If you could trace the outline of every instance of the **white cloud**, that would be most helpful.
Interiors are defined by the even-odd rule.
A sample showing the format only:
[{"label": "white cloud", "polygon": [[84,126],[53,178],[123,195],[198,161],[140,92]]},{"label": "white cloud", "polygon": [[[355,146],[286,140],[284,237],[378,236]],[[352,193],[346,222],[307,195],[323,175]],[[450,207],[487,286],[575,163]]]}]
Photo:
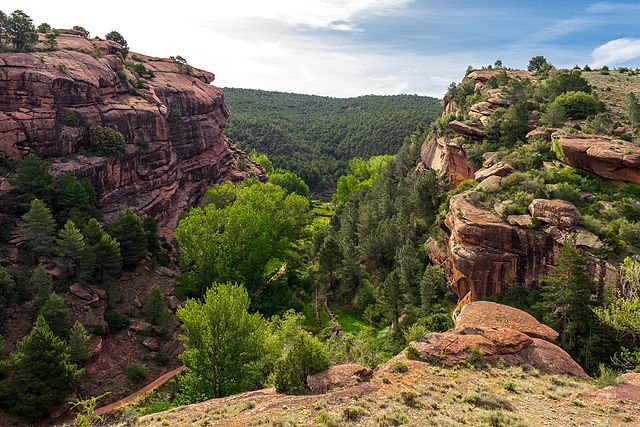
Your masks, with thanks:
[{"label": "white cloud", "polygon": [[626,38],[622,38],[618,39],[612,40],[600,46],[593,50],[592,55],[593,65],[598,67],[605,65],[613,66],[623,64],[627,62],[640,57],[640,39]]},{"label": "white cloud", "polygon": [[587,8],[587,12],[592,13],[610,13],[632,11],[636,11],[640,10],[640,4],[634,3],[627,3],[605,2],[598,2],[591,5]]}]

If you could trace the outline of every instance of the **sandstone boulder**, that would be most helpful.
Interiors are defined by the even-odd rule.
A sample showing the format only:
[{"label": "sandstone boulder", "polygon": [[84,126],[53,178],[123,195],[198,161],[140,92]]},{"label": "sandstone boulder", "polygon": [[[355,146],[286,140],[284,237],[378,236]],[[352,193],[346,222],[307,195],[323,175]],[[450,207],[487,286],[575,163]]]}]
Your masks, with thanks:
[{"label": "sandstone boulder", "polygon": [[144,339],[143,343],[144,347],[145,347],[151,351],[155,351],[159,350],[160,346],[159,340],[157,338],[153,337],[148,337]]},{"label": "sandstone boulder", "polygon": [[620,384],[612,385],[588,394],[587,397],[593,400],[600,401],[630,402],[640,404],[640,373],[634,372],[629,372],[622,375]]},{"label": "sandstone boulder", "polygon": [[71,285],[69,288],[70,293],[79,298],[86,301],[92,302],[98,297],[96,296],[95,296],[78,283]]},{"label": "sandstone boulder", "polygon": [[358,364],[344,364],[332,366],[326,370],[317,374],[311,375],[307,377],[307,385],[312,392],[317,394],[327,392],[337,388],[349,386],[359,382],[369,380],[373,375],[373,370]]},{"label": "sandstone boulder", "polygon": [[481,181],[476,187],[476,189],[489,193],[496,192],[499,190],[502,177],[497,175],[492,175]]},{"label": "sandstone boulder", "polygon": [[580,247],[580,246],[595,249],[599,249],[603,247],[602,241],[593,233],[581,227],[574,227],[570,229],[555,227],[557,226],[549,226],[544,228],[545,232],[553,237],[555,241],[561,244],[565,244],[567,242],[571,242]]},{"label": "sandstone boulder", "polygon": [[553,135],[557,138],[553,142],[562,152],[563,160],[572,166],[588,170],[606,178],[631,182],[640,185],[640,147],[630,142],[599,135],[577,134],[570,135]]},{"label": "sandstone boulder", "polygon": [[475,179],[480,182],[487,178],[491,176],[498,176],[503,177],[507,175],[513,171],[513,167],[507,163],[503,162],[499,162],[489,167],[480,169],[475,173]]},{"label": "sandstone boulder", "polygon": [[571,203],[563,200],[555,199],[551,200],[547,199],[534,199],[529,206],[529,211],[532,216],[543,222],[560,227],[571,227],[575,225],[580,215],[575,206]]},{"label": "sandstone boulder", "polygon": [[171,309],[175,311],[176,310],[181,306],[181,301],[175,296],[173,295],[168,298],[169,306]]},{"label": "sandstone boulder", "polygon": [[509,328],[514,329],[527,335],[534,338],[540,338],[552,342],[556,341],[559,335],[555,330],[548,326],[541,323],[529,314],[521,310],[505,305],[487,301],[478,301],[467,304],[463,307],[455,320],[455,324],[456,328],[477,327],[502,328]]},{"label": "sandstone boulder", "polygon": [[514,329],[500,327],[496,328],[474,327],[456,328],[456,329],[442,333],[429,333],[423,338],[410,344],[416,352],[419,359],[423,361],[449,367],[457,365],[472,359],[476,359],[481,356],[485,362],[492,363],[500,362],[507,366],[530,366],[546,373],[569,375],[584,378],[589,378],[584,371],[566,352],[556,345],[544,340],[530,337]]},{"label": "sandstone boulder", "polygon": [[526,136],[526,140],[540,139],[546,141],[550,141],[553,133],[558,129],[541,127],[537,127],[529,132]]},{"label": "sandstone boulder", "polygon": [[464,137],[480,141],[486,137],[486,133],[482,130],[476,127],[469,125],[457,120],[449,122],[449,127],[456,133]]},{"label": "sandstone boulder", "polygon": [[156,268],[156,270],[157,272],[167,277],[172,278],[176,276],[177,274],[175,271],[167,267],[161,266],[160,266]]}]

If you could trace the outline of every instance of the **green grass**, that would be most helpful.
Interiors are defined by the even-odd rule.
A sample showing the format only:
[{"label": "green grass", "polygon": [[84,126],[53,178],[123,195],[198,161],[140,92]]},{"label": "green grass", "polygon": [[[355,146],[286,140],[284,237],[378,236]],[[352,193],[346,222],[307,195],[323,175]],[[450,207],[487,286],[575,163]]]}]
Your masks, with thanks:
[{"label": "green grass", "polygon": [[345,309],[338,307],[330,307],[344,333],[357,333],[364,330],[369,330],[374,329],[369,325],[360,317],[356,314]]}]

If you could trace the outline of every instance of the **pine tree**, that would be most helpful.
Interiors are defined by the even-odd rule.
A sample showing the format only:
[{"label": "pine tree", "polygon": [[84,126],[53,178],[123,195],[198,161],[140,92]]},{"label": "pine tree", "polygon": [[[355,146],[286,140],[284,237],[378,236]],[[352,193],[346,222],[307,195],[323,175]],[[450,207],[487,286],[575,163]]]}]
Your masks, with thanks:
[{"label": "pine tree", "polygon": [[593,349],[590,348],[597,331],[597,320],[592,310],[594,303],[592,297],[598,288],[586,269],[586,261],[573,244],[567,242],[560,250],[556,264],[551,274],[543,279],[544,284],[540,306],[543,311],[543,318],[544,322],[559,332],[559,344],[588,370]]},{"label": "pine tree", "polygon": [[76,277],[82,267],[89,268],[83,260],[87,256],[85,242],[82,234],[72,220],[68,220],[62,229],[58,233],[56,252],[59,258],[58,262],[62,269],[64,275],[68,278]]},{"label": "pine tree", "polygon": [[33,154],[30,154],[21,159],[19,166],[18,173],[11,179],[11,183],[15,186],[19,194],[18,197],[21,207],[27,209],[30,203],[34,198],[38,198],[46,202],[50,202],[53,197],[54,190],[52,178],[48,170],[47,163]]},{"label": "pine tree", "polygon": [[49,295],[40,309],[38,314],[43,317],[55,335],[63,339],[67,339],[71,327],[69,317],[69,312],[65,304],[65,302],[61,297],[54,293]]},{"label": "pine tree", "polygon": [[145,318],[148,322],[157,325],[161,319],[164,310],[169,308],[168,307],[167,303],[158,285],[153,285],[149,291],[146,297],[143,309],[144,310]]},{"label": "pine tree", "polygon": [[106,233],[98,221],[94,217],[83,227],[83,234],[87,247],[90,247],[93,253],[94,266],[93,271],[93,278],[96,283],[104,285],[113,283],[120,275],[122,268],[122,260],[119,245],[117,241]]},{"label": "pine tree", "polygon": [[143,227],[147,234],[147,242],[148,250],[152,255],[156,255],[159,252],[160,248],[158,240],[158,229],[157,224],[154,217],[149,214],[145,219],[143,223]]},{"label": "pine tree", "polygon": [[91,356],[89,348],[89,341],[90,337],[85,328],[79,321],[76,321],[70,332],[68,342],[70,353],[70,358],[71,362],[79,366],[83,366],[90,360]]},{"label": "pine tree", "polygon": [[55,202],[56,211],[61,213],[62,220],[71,219],[79,226],[85,223],[92,218],[98,218],[98,213],[95,207],[96,199],[95,191],[90,181],[86,177],[79,181],[72,172],[66,172],[57,182],[57,188]]},{"label": "pine tree", "polygon": [[33,311],[37,313],[48,298],[53,286],[53,281],[50,275],[40,266],[35,268],[30,277],[28,283],[30,293],[36,293],[36,298],[33,307]]},{"label": "pine tree", "polygon": [[0,321],[2,320],[2,316],[3,310],[12,299],[16,291],[16,283],[11,275],[4,267],[0,266]]},{"label": "pine tree", "polygon": [[119,216],[115,222],[108,227],[109,233],[112,236],[119,242],[123,265],[126,268],[134,267],[147,255],[147,234],[144,229],[142,221],[138,213],[129,209],[125,209]]},{"label": "pine tree", "polygon": [[22,216],[22,224],[20,224],[20,228],[25,240],[25,244],[27,248],[34,257],[41,255],[48,255],[51,251],[53,247],[56,224],[49,208],[39,199],[34,199],[31,202],[29,211]]},{"label": "pine tree", "polygon": [[8,367],[9,377],[0,384],[0,405],[14,413],[34,421],[47,414],[54,405],[62,402],[75,385],[82,374],[80,369],[70,361],[69,349],[62,340],[54,335],[43,316],[39,316],[31,330],[17,345],[17,350],[9,356]]}]

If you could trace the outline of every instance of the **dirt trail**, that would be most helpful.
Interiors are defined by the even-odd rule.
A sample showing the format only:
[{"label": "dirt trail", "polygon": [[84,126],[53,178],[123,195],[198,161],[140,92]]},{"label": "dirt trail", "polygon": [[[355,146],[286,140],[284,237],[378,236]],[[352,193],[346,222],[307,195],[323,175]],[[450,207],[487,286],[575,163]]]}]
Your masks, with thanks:
[{"label": "dirt trail", "polygon": [[184,370],[184,366],[181,366],[160,376],[144,387],[124,398],[105,406],[96,409],[94,415],[101,415],[112,412],[122,407],[133,403],[136,399],[145,394],[156,389],[175,376],[175,375]]}]

